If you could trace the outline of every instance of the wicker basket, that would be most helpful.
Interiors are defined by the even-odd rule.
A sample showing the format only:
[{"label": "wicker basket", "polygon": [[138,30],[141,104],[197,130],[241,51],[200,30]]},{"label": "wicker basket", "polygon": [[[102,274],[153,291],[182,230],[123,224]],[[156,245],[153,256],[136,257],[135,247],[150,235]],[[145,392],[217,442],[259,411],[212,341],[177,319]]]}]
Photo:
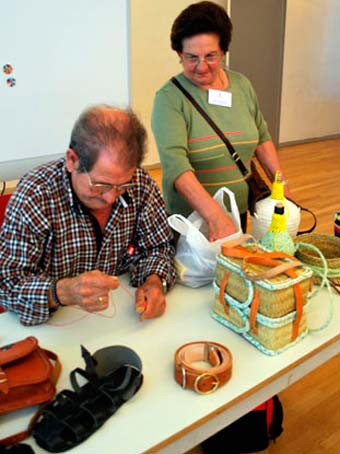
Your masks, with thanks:
[{"label": "wicker basket", "polygon": [[[228,295],[239,302],[238,307],[248,307],[251,303],[253,292],[258,290],[260,295],[260,303],[258,312],[263,315],[268,317],[275,318],[281,317],[295,310],[295,303],[294,290],[292,284],[292,279],[283,274],[271,278],[270,281],[259,281],[251,283],[246,279],[241,271],[232,274],[232,279],[229,280],[227,288]],[[304,295],[304,305],[307,300],[306,296],[311,286],[310,278],[312,273],[304,268],[297,270],[298,277],[296,281],[300,282],[302,294]],[[221,282],[226,268],[232,269],[233,266],[230,267],[230,261],[220,254],[217,258],[216,273],[216,278],[215,282],[219,287]],[[239,270],[241,270],[242,260],[233,257],[232,262]],[[252,269],[256,272],[260,272],[266,269],[263,265],[253,264]]]},{"label": "wicker basket", "polygon": [[[328,268],[327,275],[336,285],[340,285],[340,238],[332,235],[322,234],[315,234],[311,233],[298,236],[295,241],[298,247],[296,251],[295,256],[302,262],[309,266],[315,273],[315,283],[319,284],[322,278],[318,276],[324,273],[325,269],[322,259],[317,250],[322,254],[326,261]],[[311,245],[318,250],[303,247],[303,244]],[[300,247],[298,243],[302,243]]]},{"label": "wicker basket", "polygon": [[[216,278],[214,284],[215,298],[212,316],[221,323],[237,332],[243,336],[264,353],[272,355],[279,353],[304,337],[308,333],[305,311],[302,310],[300,321],[296,311],[296,286],[299,286],[302,298],[302,308],[307,302],[307,296],[311,286],[312,271],[307,267],[301,267],[295,268],[295,278],[282,273],[266,279],[252,281],[247,278],[243,271],[242,264],[243,259],[231,256],[227,256],[222,253],[217,255]],[[269,268],[257,263],[252,263],[250,273],[257,275]],[[259,300],[255,318],[252,314],[256,293]],[[227,284],[223,285],[223,280],[226,274],[228,275]],[[224,293],[220,292],[225,287]]]},{"label": "wicker basket", "polygon": [[[249,324],[249,317],[250,309],[239,310],[239,308],[231,306],[227,316],[222,305],[219,300],[219,287],[214,283],[215,291],[215,299],[212,317],[224,325],[232,329],[243,336],[260,350],[265,353],[270,355],[274,355],[282,352],[289,346],[293,345],[292,340],[292,334],[293,324],[296,314],[294,311],[282,317],[276,318],[265,317],[259,313],[257,317],[257,332],[253,332]],[[306,315],[304,310],[298,329],[298,335],[296,342],[300,340],[308,333],[308,329]]]}]

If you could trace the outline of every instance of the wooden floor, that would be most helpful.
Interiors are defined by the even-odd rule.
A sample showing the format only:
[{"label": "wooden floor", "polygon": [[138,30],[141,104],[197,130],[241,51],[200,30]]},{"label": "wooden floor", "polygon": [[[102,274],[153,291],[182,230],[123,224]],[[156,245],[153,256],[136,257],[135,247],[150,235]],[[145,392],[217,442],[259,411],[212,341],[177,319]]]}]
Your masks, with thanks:
[{"label": "wooden floor", "polygon": [[[266,454],[340,454],[340,354],[279,394],[284,407],[284,431],[280,438],[265,451]],[[279,150],[280,161],[288,180],[291,191],[298,203],[311,209],[317,217],[318,223],[315,232],[333,234],[334,213],[340,210],[340,139],[314,142],[306,144],[284,147]],[[158,168],[150,172],[160,185],[161,172]],[[307,227],[310,223],[310,219],[305,215],[300,226]],[[199,446],[191,450],[186,454],[201,454],[201,450]]]}]

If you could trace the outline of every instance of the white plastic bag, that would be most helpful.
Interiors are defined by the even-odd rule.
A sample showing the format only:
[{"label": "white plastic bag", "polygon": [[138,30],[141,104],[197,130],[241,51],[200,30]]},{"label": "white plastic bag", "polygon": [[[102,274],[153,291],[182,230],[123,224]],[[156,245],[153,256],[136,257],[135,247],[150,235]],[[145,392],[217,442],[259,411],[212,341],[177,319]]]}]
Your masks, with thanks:
[{"label": "white plastic bag", "polygon": [[[216,261],[216,254],[220,252],[222,242],[238,237],[242,234],[239,211],[235,199],[234,193],[224,186],[218,190],[214,196],[214,198],[223,209],[226,214],[230,215],[237,231],[227,237],[210,243],[206,237],[208,229],[206,223],[200,215],[195,211],[190,214],[188,218],[178,214],[171,215],[168,219],[169,225],[180,234],[177,246],[175,258],[175,265],[177,273],[178,282],[190,287],[195,288],[211,283],[214,279],[215,275]],[[224,193],[229,197],[231,211],[229,212],[224,204]]]}]

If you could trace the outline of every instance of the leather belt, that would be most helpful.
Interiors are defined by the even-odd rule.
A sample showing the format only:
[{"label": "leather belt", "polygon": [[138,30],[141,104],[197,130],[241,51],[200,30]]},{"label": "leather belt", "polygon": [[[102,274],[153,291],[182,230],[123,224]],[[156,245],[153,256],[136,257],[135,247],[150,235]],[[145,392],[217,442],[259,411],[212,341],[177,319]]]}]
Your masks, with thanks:
[{"label": "leather belt", "polygon": [[[175,362],[174,373],[176,382],[180,384],[184,389],[189,388],[193,389],[200,394],[208,394],[214,391],[218,388],[223,385],[230,379],[232,370],[232,356],[230,351],[224,346],[215,342],[203,341],[198,341],[185,344],[178,348],[175,354]],[[203,368],[199,367],[195,367],[194,363],[199,361],[204,361],[211,364],[212,367]]]}]

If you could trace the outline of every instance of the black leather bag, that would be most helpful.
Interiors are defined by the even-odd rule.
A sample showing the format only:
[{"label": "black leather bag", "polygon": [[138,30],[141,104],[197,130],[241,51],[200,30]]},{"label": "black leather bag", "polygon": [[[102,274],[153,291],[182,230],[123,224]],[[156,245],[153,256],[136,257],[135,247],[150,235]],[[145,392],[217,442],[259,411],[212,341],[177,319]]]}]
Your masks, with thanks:
[{"label": "black leather bag", "polygon": [[250,453],[262,451],[268,447],[269,443],[279,437],[283,430],[282,424],[283,422],[283,408],[278,396],[276,395],[259,406],[202,443],[202,446],[204,454],[233,454]]},{"label": "black leather bag", "polygon": [[257,202],[267,197],[271,194],[271,190],[266,183],[262,178],[257,168],[254,160],[252,158],[251,163],[251,174],[246,180],[249,188],[248,197],[248,208],[251,215],[255,214],[255,206]]}]

